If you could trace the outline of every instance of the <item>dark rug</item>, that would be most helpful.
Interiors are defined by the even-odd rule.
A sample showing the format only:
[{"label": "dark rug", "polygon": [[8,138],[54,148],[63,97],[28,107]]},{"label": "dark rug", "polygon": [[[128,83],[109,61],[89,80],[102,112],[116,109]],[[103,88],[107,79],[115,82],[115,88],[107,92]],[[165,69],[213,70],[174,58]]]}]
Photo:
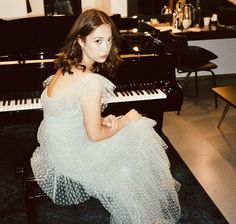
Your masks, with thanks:
[{"label": "dark rug", "polygon": [[[21,178],[15,174],[15,170],[22,158],[32,152],[32,150],[36,144],[36,135],[38,123],[32,123],[34,124],[2,125],[0,128],[0,181],[0,224],[27,224],[27,218],[24,203],[23,187]],[[167,153],[171,163],[171,171],[173,175],[182,185],[179,196],[182,212],[181,217],[178,224],[226,224],[228,223],[210,198],[185,164],[167,138],[163,136],[169,146]],[[37,203],[38,224],[45,224],[109,224],[109,214],[102,206],[98,200],[91,198],[90,200],[78,206],[70,206],[66,207],[54,205],[50,200],[43,200]]]}]

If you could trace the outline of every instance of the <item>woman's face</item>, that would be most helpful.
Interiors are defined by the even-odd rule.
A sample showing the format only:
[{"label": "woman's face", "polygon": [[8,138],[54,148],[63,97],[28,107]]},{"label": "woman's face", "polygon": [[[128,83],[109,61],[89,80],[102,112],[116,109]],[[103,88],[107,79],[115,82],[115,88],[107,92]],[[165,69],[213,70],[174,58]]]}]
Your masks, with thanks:
[{"label": "woman's face", "polygon": [[109,54],[112,44],[112,35],[111,26],[108,24],[103,24],[98,27],[86,37],[85,41],[79,39],[79,43],[81,46],[83,54],[82,65],[83,63],[86,67],[90,68],[94,62],[102,63],[105,62],[105,61]]}]

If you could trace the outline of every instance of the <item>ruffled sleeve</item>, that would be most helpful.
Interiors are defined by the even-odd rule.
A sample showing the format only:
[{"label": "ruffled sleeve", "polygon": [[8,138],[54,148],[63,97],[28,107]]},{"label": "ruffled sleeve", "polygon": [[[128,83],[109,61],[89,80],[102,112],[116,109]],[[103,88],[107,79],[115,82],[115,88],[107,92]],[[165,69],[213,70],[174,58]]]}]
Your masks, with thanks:
[{"label": "ruffled sleeve", "polygon": [[100,79],[102,95],[102,111],[105,110],[112,97],[114,96],[114,90],[116,87],[111,81],[100,75],[98,75],[99,79]]},{"label": "ruffled sleeve", "polygon": [[44,89],[48,86],[52,79],[53,79],[54,75],[50,75],[47,79],[42,82],[42,85]]},{"label": "ruffled sleeve", "polygon": [[86,83],[82,86],[84,87],[81,96],[82,94],[82,99],[90,94],[92,94],[95,92],[101,93],[102,99],[101,104],[102,112],[107,106],[107,105],[112,97],[114,96],[114,94],[113,92],[116,86],[109,80],[102,76],[98,74],[93,74],[86,79]]}]

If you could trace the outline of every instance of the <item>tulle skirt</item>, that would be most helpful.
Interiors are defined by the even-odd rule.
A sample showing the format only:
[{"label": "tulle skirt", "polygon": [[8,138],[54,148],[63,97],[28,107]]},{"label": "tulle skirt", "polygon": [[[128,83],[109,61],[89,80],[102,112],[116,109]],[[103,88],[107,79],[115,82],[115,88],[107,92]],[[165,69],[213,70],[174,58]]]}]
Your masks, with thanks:
[{"label": "tulle skirt", "polygon": [[31,159],[31,164],[34,175],[43,191],[57,204],[66,205],[78,204],[87,200],[92,196],[100,200],[103,205],[111,214],[110,219],[110,224],[167,224],[176,223],[180,215],[180,207],[178,197],[178,192],[180,185],[172,176],[170,172],[170,164],[165,151],[166,145],[153,128],[155,121],[144,117],[137,121],[131,123],[110,138],[96,142],[92,142],[88,140],[84,127],[75,125],[75,128],[55,127],[52,122],[42,121],[38,133],[38,140],[40,145],[35,151]]}]

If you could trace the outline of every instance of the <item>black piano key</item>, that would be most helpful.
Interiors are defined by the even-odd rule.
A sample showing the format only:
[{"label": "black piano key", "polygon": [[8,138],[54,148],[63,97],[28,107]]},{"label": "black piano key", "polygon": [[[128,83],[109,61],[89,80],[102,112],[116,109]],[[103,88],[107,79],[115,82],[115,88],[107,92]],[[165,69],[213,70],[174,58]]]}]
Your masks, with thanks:
[{"label": "black piano key", "polygon": [[143,84],[142,82],[140,85],[143,90],[148,94],[150,95],[151,93]]},{"label": "black piano key", "polygon": [[120,87],[118,86],[117,85],[114,91],[115,96],[118,97],[119,97],[119,96],[118,92],[122,94],[123,95],[120,90]]},{"label": "black piano key", "polygon": [[149,83],[153,88],[153,89],[157,94],[158,92],[158,91],[156,87],[153,83]]},{"label": "black piano key", "polygon": [[125,96],[124,91],[123,93],[122,89],[120,84],[117,89],[117,93],[118,92],[123,96]]},{"label": "black piano key", "polygon": [[136,84],[138,90],[143,96],[144,94],[143,89],[141,85],[140,84],[139,82],[138,84]]},{"label": "black piano key", "polygon": [[123,92],[126,96],[130,96],[130,95],[126,88],[125,89],[125,85],[121,85],[121,88]]},{"label": "black piano key", "polygon": [[22,102],[23,104],[27,104],[27,99],[29,95],[29,94],[26,93],[28,92],[23,92],[21,98],[22,96]]},{"label": "black piano key", "polygon": [[136,84],[130,84],[132,90],[135,91],[136,94],[139,95],[140,95],[140,93],[136,86],[134,85]]},{"label": "black piano key", "polygon": [[133,96],[133,93],[131,89],[130,90],[130,86],[126,85],[124,85],[124,87],[129,94],[129,95]]},{"label": "black piano key", "polygon": [[119,93],[123,96],[125,96],[125,95],[119,87],[116,92],[117,97],[119,97],[118,93]]},{"label": "black piano key", "polygon": [[147,83],[142,84],[144,85],[146,89],[147,89],[152,93],[150,94],[155,94],[155,91],[150,87],[151,86]]},{"label": "black piano key", "polygon": [[144,95],[144,93],[140,87],[138,83],[137,83],[133,85],[136,90],[142,95]]},{"label": "black piano key", "polygon": [[114,91],[115,96],[118,97],[119,96],[117,92]]}]

